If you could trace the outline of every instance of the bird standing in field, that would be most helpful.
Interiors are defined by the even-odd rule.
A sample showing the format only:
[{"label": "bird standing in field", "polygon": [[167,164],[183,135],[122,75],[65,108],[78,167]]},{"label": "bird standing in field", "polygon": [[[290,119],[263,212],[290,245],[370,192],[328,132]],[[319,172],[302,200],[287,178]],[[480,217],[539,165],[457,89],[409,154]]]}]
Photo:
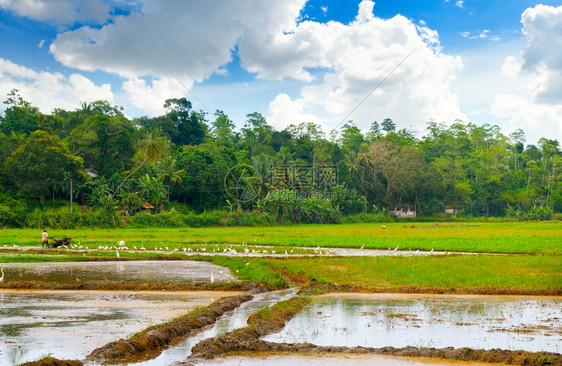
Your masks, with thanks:
[{"label": "bird standing in field", "polygon": [[0,282],[3,282],[4,280],[4,273],[3,268],[0,268],[0,270],[2,274],[2,276],[0,278]]},{"label": "bird standing in field", "polygon": [[117,259],[118,258],[120,258],[118,249],[116,252]]}]

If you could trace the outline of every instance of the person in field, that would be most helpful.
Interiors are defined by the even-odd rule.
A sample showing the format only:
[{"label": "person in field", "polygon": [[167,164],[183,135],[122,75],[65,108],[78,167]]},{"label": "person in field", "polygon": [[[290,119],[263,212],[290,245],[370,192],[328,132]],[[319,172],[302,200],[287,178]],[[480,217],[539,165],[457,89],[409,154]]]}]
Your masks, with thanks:
[{"label": "person in field", "polygon": [[42,241],[42,247],[45,248],[47,246],[48,242],[48,234],[46,229],[44,229],[41,235]]}]

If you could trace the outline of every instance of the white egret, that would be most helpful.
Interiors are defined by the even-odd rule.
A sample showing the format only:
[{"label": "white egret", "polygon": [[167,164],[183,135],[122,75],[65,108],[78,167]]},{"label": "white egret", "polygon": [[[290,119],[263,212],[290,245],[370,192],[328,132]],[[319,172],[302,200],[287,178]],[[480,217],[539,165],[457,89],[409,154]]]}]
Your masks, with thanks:
[{"label": "white egret", "polygon": [[126,244],[125,241],[122,240],[118,242],[119,247],[120,246],[124,246]]},{"label": "white egret", "polygon": [[397,247],[392,251],[397,251],[399,246],[398,244]]},{"label": "white egret", "polygon": [[3,282],[4,280],[4,273],[3,268],[0,268],[0,270],[2,274],[2,276],[0,278],[0,282]]},{"label": "white egret", "polygon": [[214,283],[215,279],[214,277],[214,273],[211,273],[211,275],[210,279],[211,283]]},{"label": "white egret", "polygon": [[119,252],[117,249],[116,254],[117,258],[120,258]]}]

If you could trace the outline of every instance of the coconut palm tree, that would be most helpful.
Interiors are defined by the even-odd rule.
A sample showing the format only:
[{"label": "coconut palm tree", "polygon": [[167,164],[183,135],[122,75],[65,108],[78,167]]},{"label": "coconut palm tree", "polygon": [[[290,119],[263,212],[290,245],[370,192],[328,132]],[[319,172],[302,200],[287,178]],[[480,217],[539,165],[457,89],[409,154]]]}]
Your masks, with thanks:
[{"label": "coconut palm tree", "polygon": [[158,136],[158,133],[156,129],[153,129],[144,139],[139,142],[138,146],[139,148],[137,152],[136,156],[141,162],[135,169],[131,171],[123,181],[117,188],[113,194],[113,198],[125,182],[135,173],[143,166],[148,162],[153,162],[165,155],[168,145],[168,140],[164,137]]}]

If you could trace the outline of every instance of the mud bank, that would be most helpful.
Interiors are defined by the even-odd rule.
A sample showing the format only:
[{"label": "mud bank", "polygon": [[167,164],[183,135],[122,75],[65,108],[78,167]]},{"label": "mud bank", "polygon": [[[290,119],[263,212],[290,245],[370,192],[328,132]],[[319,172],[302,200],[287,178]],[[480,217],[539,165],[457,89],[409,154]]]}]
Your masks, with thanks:
[{"label": "mud bank", "polygon": [[310,355],[351,354],[367,354],[391,356],[433,358],[461,361],[496,363],[515,365],[529,365],[533,366],[552,365],[562,365],[562,358],[560,354],[556,353],[513,351],[497,349],[485,350],[477,350],[469,348],[455,348],[451,347],[443,348],[409,347],[396,348],[392,347],[375,348],[361,347],[345,347],[319,346],[308,343],[294,344],[276,343],[259,340],[246,344],[244,351],[266,353],[272,352],[276,353]]},{"label": "mud bank", "polygon": [[81,361],[75,360],[61,360],[54,358],[51,357],[47,357],[37,361],[28,362],[18,365],[21,366],[81,366],[83,365]]},{"label": "mud bank", "polygon": [[263,282],[258,283],[247,281],[197,284],[195,283],[138,283],[122,281],[120,282],[95,283],[82,282],[78,283],[61,283],[30,281],[14,281],[0,283],[0,289],[25,290],[72,290],[113,291],[171,291],[175,292],[180,291],[240,291],[244,292],[251,291],[259,291],[257,292],[269,291],[278,289],[274,285]]},{"label": "mud bank", "polygon": [[214,323],[220,317],[225,313],[233,310],[245,302],[250,300],[254,297],[249,294],[247,294],[220,299],[207,307],[197,309],[190,313],[164,324],[150,327],[128,339],[122,339],[108,344],[93,351],[85,360],[101,363],[109,363],[126,362],[134,359],[145,353],[158,353],[162,351],[164,347],[181,338]]},{"label": "mud bank", "polygon": [[[247,322],[248,326],[219,336],[207,339],[202,341],[192,348],[192,352],[191,359],[211,359],[215,357],[229,352],[246,351],[263,336],[273,333],[278,332],[284,328],[286,322],[291,319],[310,303],[312,299],[301,297],[295,297],[281,302],[272,307],[263,309],[249,317]],[[185,364],[191,364],[190,360]]]},{"label": "mud bank", "polygon": [[[508,295],[531,296],[562,296],[562,288],[534,289],[524,289],[507,287],[499,288],[443,288],[427,286],[423,287],[417,286],[409,286],[390,288],[379,288],[375,289],[352,286],[338,286],[330,284],[320,283],[314,280],[303,285],[298,293],[305,296],[329,293],[385,293],[412,294],[467,295]],[[300,284],[299,281],[294,281]]]}]

